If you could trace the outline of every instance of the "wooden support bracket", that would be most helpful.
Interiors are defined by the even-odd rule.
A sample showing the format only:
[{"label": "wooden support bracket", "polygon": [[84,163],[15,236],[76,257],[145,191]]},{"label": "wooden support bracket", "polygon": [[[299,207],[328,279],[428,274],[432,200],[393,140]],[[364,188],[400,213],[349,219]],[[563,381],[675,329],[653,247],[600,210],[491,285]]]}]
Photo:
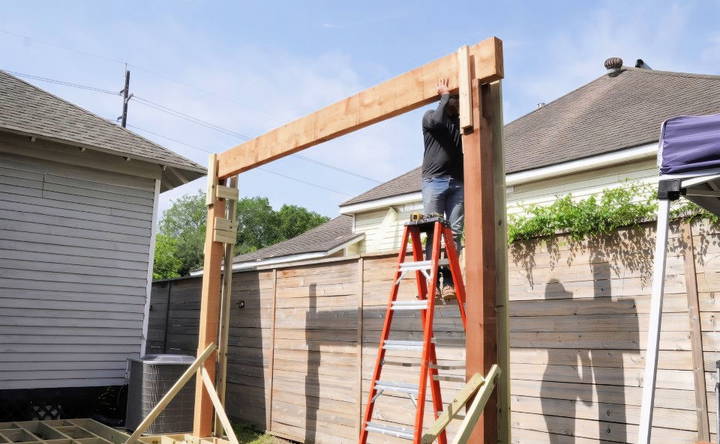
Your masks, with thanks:
[{"label": "wooden support bracket", "polygon": [[207,177],[208,179],[206,197],[206,205],[209,206],[213,205],[217,191],[219,181],[217,171],[218,173],[218,162],[216,154],[210,154],[208,162],[208,172]]},{"label": "wooden support bracket", "polygon": [[215,189],[216,191],[216,197],[219,199],[232,200],[237,201],[239,197],[239,192],[236,187],[232,187],[220,185],[216,185]]},{"label": "wooden support bracket", "polygon": [[178,380],[162,398],[158,403],[143,420],[138,426],[132,435],[125,442],[125,444],[136,444],[139,438],[155,420],[169,404],[179,392],[198,370],[205,361],[216,349],[216,345],[212,343],[205,348],[205,349],[195,360],[181,376]]},{"label": "wooden support bracket", "polygon": [[211,379],[206,369],[201,367],[199,373],[206,390],[215,408],[215,411],[231,444],[239,444],[238,440],[234,432],[231,424],[224,410],[224,408],[216,392]]},{"label": "wooden support bracket", "polygon": [[466,413],[466,415],[453,441],[453,444],[467,443],[469,438],[483,411],[487,402],[492,394],[495,386],[495,380],[500,373],[500,369],[497,365],[493,365],[484,382]]},{"label": "wooden support bracket", "polygon": [[485,378],[480,373],[476,373],[457,394],[455,398],[448,406],[423,436],[422,443],[427,444],[433,443],[442,432],[458,414],[460,410],[485,382]]},{"label": "wooden support bracket", "polygon": [[459,104],[459,112],[460,128],[462,133],[467,133],[472,132],[473,128],[472,85],[471,67],[469,51],[469,47],[466,45],[459,48],[457,52],[458,70]]},{"label": "wooden support bracket", "polygon": [[233,244],[236,242],[237,234],[237,224],[230,220],[224,218],[216,217],[215,220],[215,227],[213,233],[213,242],[220,242],[228,244]]}]

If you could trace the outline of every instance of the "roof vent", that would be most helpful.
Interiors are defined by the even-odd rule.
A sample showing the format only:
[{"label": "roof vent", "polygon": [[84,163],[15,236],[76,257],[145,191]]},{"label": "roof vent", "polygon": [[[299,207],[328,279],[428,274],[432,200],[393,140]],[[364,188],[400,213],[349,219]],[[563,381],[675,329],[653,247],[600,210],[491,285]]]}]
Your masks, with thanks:
[{"label": "roof vent", "polygon": [[616,71],[620,70],[621,69],[623,65],[623,61],[621,58],[617,57],[613,57],[606,59],[604,63],[604,67],[609,70]]},{"label": "roof vent", "polygon": [[652,70],[652,68],[641,59],[637,59],[636,62],[635,67],[638,68]]},{"label": "roof vent", "polygon": [[623,64],[623,60],[618,57],[613,57],[606,59],[604,63],[604,67],[609,71],[608,74],[611,77],[617,76],[622,70]]},{"label": "roof vent", "polygon": [[541,102],[537,104],[537,107],[538,109],[543,107],[547,104],[545,102]]}]

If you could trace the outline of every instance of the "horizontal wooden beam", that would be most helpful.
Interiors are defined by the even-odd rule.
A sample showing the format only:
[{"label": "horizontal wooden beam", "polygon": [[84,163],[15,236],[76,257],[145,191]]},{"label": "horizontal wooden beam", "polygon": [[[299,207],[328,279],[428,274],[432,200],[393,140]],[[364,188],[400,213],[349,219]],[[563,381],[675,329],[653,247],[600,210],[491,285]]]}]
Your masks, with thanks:
[{"label": "horizontal wooden beam", "polygon": [[[458,89],[459,69],[458,56],[455,52],[322,109],[314,113],[282,126],[254,139],[230,149],[218,155],[218,175],[221,180],[277,159],[420,107],[438,99],[436,86],[439,79],[448,79],[451,92]],[[468,47],[469,66],[471,79],[489,82],[503,78],[502,41],[494,37]]]}]

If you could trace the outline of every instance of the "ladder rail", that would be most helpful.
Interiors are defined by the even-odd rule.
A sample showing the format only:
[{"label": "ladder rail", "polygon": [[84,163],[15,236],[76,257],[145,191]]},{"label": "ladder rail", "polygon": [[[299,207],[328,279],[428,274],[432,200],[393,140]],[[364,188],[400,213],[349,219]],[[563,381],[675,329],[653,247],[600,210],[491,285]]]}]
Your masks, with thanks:
[{"label": "ladder rail", "polygon": [[408,238],[408,230],[405,230],[402,237],[401,244],[401,248],[398,254],[398,262],[387,306],[386,315],[378,349],[378,352],[369,390],[368,400],[360,432],[360,442],[366,442],[368,433],[367,426],[371,419],[374,408],[374,400],[376,389],[376,383],[380,378],[382,371],[382,364],[385,354],[384,344],[389,337],[390,328],[393,316],[392,306],[397,297],[399,287],[399,283],[398,279],[401,273],[400,265],[404,262],[407,250]]},{"label": "ladder rail", "polygon": [[[431,385],[431,393],[434,415],[436,420],[443,408],[442,396],[439,383],[435,378],[439,373],[437,367],[437,360],[434,340],[431,338],[430,343],[429,362],[427,362],[429,369],[428,379]],[[428,281],[424,279],[420,275],[416,275],[416,283],[418,291],[418,297],[427,302],[427,309],[420,311],[420,319],[423,332],[427,331],[425,325],[425,321],[428,310],[431,310],[434,314],[434,295],[428,298]],[[420,239],[420,233],[417,228],[411,237],[413,249],[413,257],[415,261],[423,260],[424,253]],[[440,243],[434,241],[432,252],[438,251],[438,261],[434,261],[432,257],[428,260],[431,264],[434,274],[430,279],[430,283],[436,291],[438,265],[444,261],[439,260],[439,249]],[[437,232],[438,226],[442,231],[442,224],[439,222],[435,222],[433,228],[435,235],[433,239],[439,239]],[[447,440],[444,432],[439,438],[439,444],[446,444]],[[421,400],[424,406],[425,395]],[[422,364],[425,360],[421,357],[421,370]],[[422,429],[422,418],[419,429]],[[423,348],[425,350],[425,342]]]},{"label": "ladder rail", "polygon": [[[440,401],[439,410],[442,410],[441,394],[439,389],[439,385],[433,378],[429,378],[430,369],[429,366],[429,360],[435,357],[435,353],[434,346],[431,341],[432,337],[435,300],[439,267],[442,223],[435,222],[434,229],[432,252],[432,272],[430,281],[428,286],[428,290],[425,294],[428,300],[428,309],[422,312],[424,344],[419,377],[418,403],[416,411],[414,438],[413,440],[415,444],[420,444],[422,436],[422,428],[428,378],[431,382],[431,390],[433,401],[433,406],[436,411],[437,418],[438,401]],[[439,438],[439,442],[444,443],[444,436]]]},{"label": "ladder rail", "polygon": [[443,231],[445,240],[445,245],[447,253],[449,265],[456,293],[458,305],[463,323],[464,330],[467,330],[467,321],[465,309],[465,302],[466,298],[464,282],[459,263],[459,257],[452,231],[450,227],[443,227]]}]

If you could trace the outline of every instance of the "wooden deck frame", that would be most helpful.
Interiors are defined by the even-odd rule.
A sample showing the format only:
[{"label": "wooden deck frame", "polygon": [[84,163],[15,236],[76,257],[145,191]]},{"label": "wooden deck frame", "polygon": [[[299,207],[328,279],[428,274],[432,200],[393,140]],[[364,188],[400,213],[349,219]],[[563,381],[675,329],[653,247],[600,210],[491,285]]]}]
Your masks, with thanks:
[{"label": "wooden deck frame", "polygon": [[[312,113],[217,155],[212,155],[208,171],[208,214],[201,302],[198,351],[217,341],[220,315],[221,267],[224,249],[222,241],[228,241],[222,236],[215,236],[217,220],[225,215],[225,202],[216,190],[223,181],[248,170],[431,103],[438,99],[436,86],[439,79],[448,79],[450,90],[461,94],[461,115],[465,158],[466,256],[468,302],[467,361],[467,374],[486,373],[496,361],[501,367],[503,377],[498,382],[500,396],[492,396],[488,401],[484,419],[471,437],[469,442],[509,442],[509,411],[507,351],[505,312],[507,287],[505,263],[498,261],[497,245],[503,245],[505,237],[504,210],[504,173],[502,161],[502,117],[500,81],[503,77],[502,41],[493,37],[434,61]],[[202,380],[198,377],[196,393],[193,437],[206,437],[212,434],[214,413],[212,402],[203,386]],[[212,381],[215,377],[216,354],[204,363],[204,370]]]}]

